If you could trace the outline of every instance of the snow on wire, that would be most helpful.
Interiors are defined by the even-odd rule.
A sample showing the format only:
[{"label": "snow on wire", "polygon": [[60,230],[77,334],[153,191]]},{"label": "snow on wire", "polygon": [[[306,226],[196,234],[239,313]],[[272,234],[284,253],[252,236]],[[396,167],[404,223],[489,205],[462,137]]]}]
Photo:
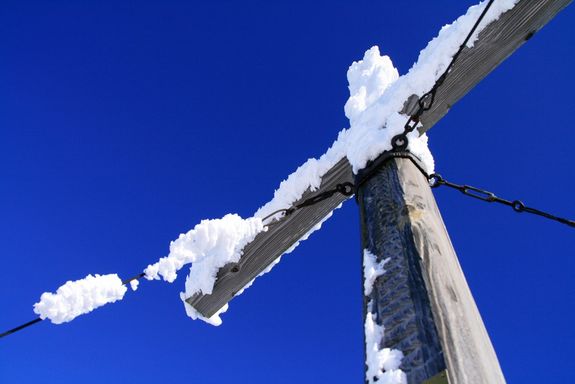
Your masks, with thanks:
[{"label": "snow on wire", "polygon": [[[485,7],[486,1],[469,8],[466,14],[460,17],[453,23],[442,28],[438,36],[430,41],[408,73],[401,77],[388,56],[381,56],[379,48],[375,46],[367,50],[362,60],[353,63],[347,73],[350,95],[344,109],[350,121],[350,128],[342,130],[333,144],[319,159],[309,159],[279,185],[272,200],[256,211],[253,217],[246,219],[230,214],[220,219],[203,221],[171,243],[169,255],[146,268],[145,275],[147,279],[161,279],[170,282],[175,280],[178,270],[187,264],[192,263],[186,283],[186,290],[181,294],[182,300],[198,292],[208,294],[212,291],[218,269],[230,262],[238,261],[244,246],[254,239],[257,234],[268,229],[263,224],[263,218],[292,206],[307,190],[316,191],[319,187],[323,176],[343,158],[347,158],[355,173],[386,150],[392,149],[391,139],[402,132],[408,117],[399,113],[402,109],[404,101],[414,94],[422,95],[432,89],[440,76],[449,66],[461,43]],[[41,319],[48,318],[57,324],[68,321],[101,306],[122,299],[127,289],[116,275],[90,276],[84,279],[66,283],[54,293],[45,293],[34,307]],[[408,150],[422,160],[428,174],[433,173],[434,163],[428,148],[426,135],[420,136],[416,130],[408,134],[409,142]],[[473,46],[478,34],[490,23],[498,19],[500,15],[513,7],[518,0],[500,0],[495,3],[468,41],[467,46]],[[202,317],[186,303],[186,311],[190,317],[203,319],[217,326],[222,322],[217,314],[208,319]],[[322,227],[320,222],[299,241],[304,240],[314,231]],[[291,252],[299,243],[293,245],[286,253]],[[274,264],[262,273],[268,272]]]},{"label": "snow on wire", "polygon": [[127,288],[117,274],[100,275],[96,274],[95,276],[89,274],[86,278],[74,281],[69,281],[57,289],[56,293],[46,292],[42,294],[39,302],[34,305],[34,312],[39,315],[42,320],[48,318],[55,324],[59,324],[70,321],[82,314],[88,313],[99,307],[122,299],[127,290]]}]

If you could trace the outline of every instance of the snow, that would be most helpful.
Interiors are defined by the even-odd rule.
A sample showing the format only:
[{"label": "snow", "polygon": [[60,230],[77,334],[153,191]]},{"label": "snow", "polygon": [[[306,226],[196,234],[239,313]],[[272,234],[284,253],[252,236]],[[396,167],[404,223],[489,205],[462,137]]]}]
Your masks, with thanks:
[{"label": "snow", "polygon": [[320,186],[322,178],[336,163],[345,157],[345,141],[339,139],[318,159],[312,158],[308,160],[289,175],[287,179],[281,182],[278,188],[274,193],[273,199],[257,210],[254,216],[263,218],[278,210],[290,207],[301,198],[306,190],[316,191]]},{"label": "snow", "polygon": [[328,220],[332,216],[334,211],[340,208],[343,206],[340,203],[333,211],[328,213],[324,218],[313,227],[289,248],[280,256],[273,261],[255,278],[249,282],[240,290],[233,297],[240,295],[248,288],[253,284],[256,278],[264,275],[270,272],[281,260],[282,256],[290,253],[294,251],[298,247],[301,242],[306,240],[315,232],[321,229],[324,222]]},{"label": "snow", "polygon": [[[403,384],[407,383],[406,374],[399,368],[404,354],[399,350],[387,348],[380,348],[380,344],[384,337],[384,326],[376,323],[376,314],[372,313],[373,309],[373,300],[368,301],[366,317],[364,326],[365,336],[366,358],[366,378],[368,383]],[[385,273],[384,266],[389,260],[389,258],[378,262],[376,256],[371,253],[368,249],[364,249],[364,294],[367,296],[372,293],[373,285],[377,277]]]},{"label": "snow", "polygon": [[96,274],[95,276],[89,275],[83,279],[75,281],[69,281],[59,287],[55,293],[46,292],[42,294],[39,302],[34,304],[34,312],[44,319],[48,318],[55,324],[59,324],[70,321],[80,315],[88,313],[97,308],[109,303],[122,299],[127,290],[122,281],[116,274],[100,275]]},{"label": "snow", "polygon": [[[350,122],[350,128],[342,130],[333,144],[319,159],[310,158],[285,180],[281,182],[272,200],[258,210],[254,216],[262,218],[277,210],[288,207],[301,198],[305,190],[317,191],[325,173],[346,156],[355,173],[383,152],[391,149],[391,138],[402,131],[408,117],[399,113],[405,101],[413,94],[421,96],[431,89],[437,79],[447,67],[452,58],[478,18],[487,2],[483,2],[469,8],[466,14],[460,17],[453,23],[442,28],[438,36],[431,40],[420,53],[418,60],[406,74],[400,77],[389,56],[381,56],[379,47],[375,46],[366,51],[362,60],[352,63],[347,74],[349,85],[350,96],[343,109]],[[409,134],[409,150],[422,160],[428,173],[433,173],[434,167],[433,158],[428,148],[426,135],[419,136],[417,130]],[[504,12],[512,8],[518,0],[502,0],[494,3],[468,44],[472,46],[478,34],[486,25],[495,20]]]},{"label": "snow", "polygon": [[378,263],[376,256],[371,253],[368,249],[365,249],[363,257],[364,279],[364,295],[368,296],[371,294],[374,282],[377,278],[385,273],[384,267],[386,263],[391,259],[389,258],[385,259]]},{"label": "snow", "polygon": [[[319,187],[323,176],[341,160],[347,158],[355,174],[369,162],[375,159],[383,152],[391,149],[391,138],[402,132],[409,117],[399,113],[403,107],[403,103],[413,94],[421,96],[431,89],[435,82],[447,67],[487,3],[485,1],[469,8],[466,14],[460,17],[453,24],[444,26],[437,37],[431,40],[420,53],[418,60],[406,75],[400,76],[389,57],[381,55],[379,47],[375,46],[366,51],[362,60],[352,63],[347,73],[350,96],[344,107],[344,111],[350,122],[350,128],[340,131],[336,140],[328,150],[317,159],[311,157],[285,180],[281,182],[272,200],[255,212],[254,216],[263,218],[278,210],[290,207],[301,198],[306,190],[316,191]],[[434,172],[434,161],[428,146],[428,136],[415,130],[408,135],[409,142],[408,150],[420,159],[428,175]],[[472,46],[480,31],[506,11],[512,8],[518,0],[501,0],[493,4],[467,45]],[[314,229],[292,246],[286,253],[293,251],[297,245],[312,233]],[[279,262],[279,258],[262,273],[268,272]],[[240,292],[252,285],[252,280]]]},{"label": "snow", "polygon": [[200,291],[209,295],[212,291],[218,269],[231,262],[239,261],[243,247],[254,239],[257,234],[265,230],[261,218],[242,219],[239,215],[229,214],[220,219],[203,220],[191,230],[184,234],[180,234],[179,238],[171,242],[169,254],[145,269],[145,277],[149,280],[162,278],[168,282],[173,282],[177,278],[177,273],[184,265],[193,263],[186,284],[186,292],[191,295]]},{"label": "snow", "polygon": [[[480,15],[487,3],[485,1],[468,9],[467,13],[451,24],[443,27],[440,32],[420,53],[418,60],[405,75],[400,76],[389,57],[381,55],[379,47],[375,46],[366,51],[362,60],[352,63],[347,73],[350,96],[344,107],[344,111],[350,122],[350,128],[340,131],[337,139],[327,151],[317,159],[310,158],[285,180],[281,182],[272,200],[255,212],[254,216],[263,218],[278,210],[291,206],[302,197],[306,190],[316,191],[319,187],[323,176],[341,160],[347,158],[355,174],[364,167],[369,161],[377,158],[382,152],[391,150],[391,138],[402,132],[409,117],[398,112],[402,110],[404,102],[413,94],[420,96],[430,90],[446,68]],[[408,150],[420,159],[427,173],[433,173],[435,164],[428,146],[428,138],[426,134],[421,135],[415,130],[408,135],[409,142]],[[481,30],[515,5],[518,0],[501,0],[493,4],[467,45],[472,46]],[[290,248],[286,253],[293,251],[298,244],[319,228],[314,228]],[[384,263],[373,267],[371,278],[375,279],[383,267]],[[268,272],[279,262],[279,258],[262,273]],[[252,285],[252,280],[240,292]]]},{"label": "snow", "polygon": [[230,304],[226,304],[212,316],[209,319],[203,316],[194,308],[184,300],[188,297],[183,293],[180,294],[182,300],[184,304],[185,310],[187,315],[194,320],[199,319],[205,322],[214,326],[219,326],[223,323],[220,315],[228,310]]},{"label": "snow", "polygon": [[180,235],[178,239],[171,243],[169,255],[162,258],[156,263],[147,267],[144,272],[146,278],[150,280],[162,277],[165,281],[172,282],[176,279],[178,271],[186,264],[192,264],[185,283],[185,291],[180,294],[186,310],[187,315],[193,319],[201,319],[213,325],[221,325],[219,314],[227,311],[227,305],[216,314],[208,319],[200,315],[195,309],[184,301],[197,293],[211,294],[220,268],[230,263],[238,262],[241,257],[243,248],[261,232],[266,230],[261,219],[254,217],[245,220],[235,214],[229,214],[220,219],[204,220],[187,233]]},{"label": "snow", "polygon": [[[376,323],[374,314],[368,312],[365,321],[366,362],[366,379],[369,384],[375,383],[396,384],[407,384],[406,374],[399,369],[403,355],[401,351],[393,349],[387,348],[380,349],[379,344],[383,338],[384,332],[384,328]],[[367,307],[371,307],[371,301]]]},{"label": "snow", "polygon": [[[362,60],[352,63],[347,73],[350,96],[343,109],[350,122],[350,127],[339,132],[337,139],[327,151],[317,159],[311,158],[280,183],[271,201],[256,211],[253,217],[244,219],[237,215],[229,214],[220,219],[204,220],[170,244],[170,253],[145,269],[145,277],[150,280],[157,279],[173,282],[184,265],[192,263],[185,285],[185,292],[181,293],[182,300],[200,292],[208,295],[212,292],[218,270],[226,264],[239,261],[244,246],[253,240],[257,234],[268,229],[261,220],[275,211],[291,207],[307,190],[316,191],[319,187],[323,176],[341,160],[347,158],[355,174],[383,152],[391,149],[391,137],[403,132],[408,116],[400,114],[404,102],[412,95],[422,95],[431,89],[436,80],[443,72],[486,5],[486,1],[472,7],[452,24],[444,26],[437,37],[431,40],[407,74],[400,76],[389,57],[382,55],[376,45],[366,51]],[[33,309],[43,318],[49,318],[55,323],[65,322],[107,303],[122,299],[126,289],[116,275],[90,276],[82,280],[65,283],[56,294],[44,293]],[[421,160],[428,174],[434,172],[434,160],[429,150],[427,136],[415,130],[408,135],[409,142],[408,149]],[[403,376],[394,368],[387,369],[383,366],[394,367],[399,355],[392,351],[383,353],[374,343],[374,361],[390,361],[372,366],[376,373],[384,367],[388,383],[402,382]],[[513,7],[518,0],[498,0],[492,7],[467,45],[472,46],[479,32],[503,13]],[[364,263],[364,274],[370,283],[365,288],[368,293],[376,278],[381,275],[385,261],[372,264],[370,255]],[[199,318],[216,325],[221,324],[219,314],[227,310],[227,305],[217,314],[206,320],[184,301],[187,314],[194,319]],[[375,337],[382,331],[369,315],[366,321],[366,339],[369,325],[370,337]],[[330,217],[331,213],[286,252],[291,252]],[[267,273],[278,262],[279,258],[261,273]],[[137,290],[137,281],[131,284],[132,290]],[[252,280],[238,294],[252,284]],[[268,220],[279,219],[279,215]]]}]

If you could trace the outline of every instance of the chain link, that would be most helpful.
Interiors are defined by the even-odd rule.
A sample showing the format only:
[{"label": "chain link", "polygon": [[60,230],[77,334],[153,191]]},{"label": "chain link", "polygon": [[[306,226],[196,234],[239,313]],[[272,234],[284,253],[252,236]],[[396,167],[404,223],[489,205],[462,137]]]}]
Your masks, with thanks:
[{"label": "chain link", "polygon": [[268,215],[261,220],[264,221],[275,216],[276,214],[283,213],[283,215],[279,218],[283,218],[290,215],[296,211],[302,208],[314,205],[331,197],[337,193],[339,193],[344,196],[349,197],[354,194],[354,184],[350,182],[345,182],[343,183],[337,184],[335,188],[319,193],[290,208],[277,210]]},{"label": "chain link", "polygon": [[419,98],[417,103],[418,107],[415,113],[410,116],[404,126],[404,132],[394,136],[391,141],[393,151],[406,151],[409,143],[407,135],[415,130],[419,124],[421,115],[432,107],[435,100],[436,93],[438,89],[444,82],[449,72],[453,66],[487,12],[490,8],[494,1],[495,0],[490,0],[487,4],[479,17],[461,45],[458,50],[453,56],[449,64],[443,73],[439,77],[429,91]]},{"label": "chain link", "polygon": [[520,213],[525,212],[544,217],[548,219],[556,221],[571,227],[575,227],[575,221],[556,216],[544,211],[539,210],[525,205],[521,200],[508,200],[498,197],[492,192],[467,185],[461,185],[450,182],[446,180],[439,174],[433,174],[428,176],[428,179],[432,188],[436,188],[444,185],[453,189],[455,189],[470,197],[489,203],[499,203],[511,207],[515,212]]}]

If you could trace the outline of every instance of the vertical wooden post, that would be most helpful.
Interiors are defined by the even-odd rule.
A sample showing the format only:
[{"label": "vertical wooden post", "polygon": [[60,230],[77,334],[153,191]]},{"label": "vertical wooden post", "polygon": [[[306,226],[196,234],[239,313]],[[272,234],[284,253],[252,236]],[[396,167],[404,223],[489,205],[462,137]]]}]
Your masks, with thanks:
[{"label": "vertical wooden post", "polygon": [[494,384],[505,383],[497,358],[459,264],[426,178],[409,158],[393,158],[388,160],[360,186],[357,197],[360,208],[363,248],[369,250],[380,261],[390,258],[385,265],[386,272],[376,279],[371,294],[364,298],[364,315],[374,317],[377,324],[385,328],[379,347],[397,349],[405,354],[400,368],[406,373],[409,384],[422,383],[441,375],[446,368],[450,384]]}]

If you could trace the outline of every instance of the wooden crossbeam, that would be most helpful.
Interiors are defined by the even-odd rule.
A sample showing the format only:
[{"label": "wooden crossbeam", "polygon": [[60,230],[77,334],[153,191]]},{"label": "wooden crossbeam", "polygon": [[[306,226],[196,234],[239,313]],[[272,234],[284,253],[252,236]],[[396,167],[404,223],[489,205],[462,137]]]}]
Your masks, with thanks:
[{"label": "wooden crossbeam", "polygon": [[[458,101],[495,68],[536,33],[572,1],[570,0],[522,0],[516,6],[486,27],[480,34],[473,47],[464,49],[443,85],[438,90],[433,107],[421,116],[422,127],[419,133],[424,133],[436,124],[449,110]],[[208,295],[198,294],[185,300],[205,317],[210,317],[232,299],[236,293],[257,276],[346,199],[341,194],[336,195],[320,203],[295,212],[265,232],[260,234],[244,248],[243,256],[238,264],[224,266],[219,272],[212,294]],[[319,191],[314,192],[306,191],[300,201],[302,201],[317,193],[334,188],[336,184],[354,180],[348,160],[343,159],[324,175]],[[406,100],[403,113],[410,113],[410,103]]]}]

